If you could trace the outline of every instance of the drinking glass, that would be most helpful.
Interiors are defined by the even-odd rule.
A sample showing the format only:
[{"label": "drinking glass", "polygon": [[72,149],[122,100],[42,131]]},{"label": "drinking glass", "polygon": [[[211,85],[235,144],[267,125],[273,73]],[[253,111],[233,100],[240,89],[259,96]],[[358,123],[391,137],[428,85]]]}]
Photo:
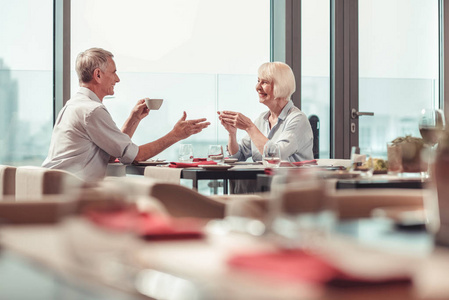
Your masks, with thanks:
[{"label": "drinking glass", "polygon": [[320,246],[320,242],[327,238],[332,232],[337,220],[335,201],[332,198],[327,196],[326,190],[328,186],[321,178],[317,169],[290,169],[286,173],[275,175],[272,182],[270,194],[272,198],[269,205],[270,215],[267,226],[271,232],[280,237],[279,241],[283,247],[289,247],[312,248]]},{"label": "drinking glass", "polygon": [[278,168],[281,162],[281,155],[279,145],[271,141],[269,141],[265,144],[263,152],[263,165],[269,168]]},{"label": "drinking glass", "polygon": [[362,148],[355,146],[353,146],[351,150],[351,171],[357,171],[361,173],[361,176],[365,177],[369,177],[373,175],[374,167],[373,158],[372,160],[371,151],[369,148]]},{"label": "drinking glass", "polygon": [[221,165],[224,161],[223,147],[220,145],[210,145],[209,147],[208,156],[208,160],[216,162]]},{"label": "drinking glass", "polygon": [[440,138],[443,135],[445,127],[445,119],[443,111],[439,109],[426,108],[421,110],[419,121],[419,130],[424,142],[428,147],[424,149],[421,155],[422,159],[427,163],[427,171],[421,173],[424,178],[429,178],[430,169],[431,161],[434,155],[434,149]]},{"label": "drinking glass", "polygon": [[424,143],[430,146],[434,146],[437,143],[444,131],[445,125],[445,120],[443,111],[438,109],[422,109],[421,112],[419,122],[419,127],[420,133],[424,141]]},{"label": "drinking glass", "polygon": [[193,156],[194,158],[193,151],[193,146],[190,144],[181,144],[180,146],[178,160],[180,162],[193,162]]},{"label": "drinking glass", "polygon": [[387,143],[387,150],[388,170],[388,174],[393,175],[397,175],[403,172],[402,157],[402,150],[401,146],[390,142],[391,143]]}]

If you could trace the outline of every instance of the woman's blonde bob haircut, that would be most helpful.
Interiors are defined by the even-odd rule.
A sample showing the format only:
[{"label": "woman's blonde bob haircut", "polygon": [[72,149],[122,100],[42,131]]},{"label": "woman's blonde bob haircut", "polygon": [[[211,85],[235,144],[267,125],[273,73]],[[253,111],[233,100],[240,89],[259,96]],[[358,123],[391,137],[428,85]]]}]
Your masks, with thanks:
[{"label": "woman's blonde bob haircut", "polygon": [[267,80],[271,82],[273,86],[273,94],[276,99],[283,99],[290,100],[291,95],[295,92],[296,88],[295,78],[292,70],[287,64],[280,62],[268,62],[261,65],[258,70],[258,77],[261,79]]},{"label": "woman's blonde bob haircut", "polygon": [[93,78],[93,73],[95,69],[99,68],[103,71],[105,71],[107,67],[108,58],[114,55],[110,52],[101,48],[91,48],[85,51],[78,54],[76,61],[76,66],[75,66],[78,77],[80,82],[86,83],[90,82]]}]

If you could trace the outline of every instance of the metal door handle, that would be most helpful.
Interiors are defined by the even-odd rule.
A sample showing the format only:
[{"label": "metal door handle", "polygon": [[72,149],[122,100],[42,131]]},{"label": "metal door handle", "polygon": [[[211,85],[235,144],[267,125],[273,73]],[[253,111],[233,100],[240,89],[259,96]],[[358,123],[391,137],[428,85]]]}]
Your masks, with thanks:
[{"label": "metal door handle", "polygon": [[374,116],[374,112],[360,112],[353,108],[351,112],[351,117],[354,119],[358,118],[358,116]]}]

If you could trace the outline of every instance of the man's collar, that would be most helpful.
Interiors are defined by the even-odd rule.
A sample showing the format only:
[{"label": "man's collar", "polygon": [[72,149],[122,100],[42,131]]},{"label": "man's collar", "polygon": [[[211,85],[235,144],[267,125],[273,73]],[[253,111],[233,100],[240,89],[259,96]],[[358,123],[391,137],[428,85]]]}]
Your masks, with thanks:
[{"label": "man's collar", "polygon": [[102,102],[99,98],[94,92],[89,89],[85,87],[80,87],[78,91],[78,93],[80,93],[87,96],[92,100],[102,103]]}]

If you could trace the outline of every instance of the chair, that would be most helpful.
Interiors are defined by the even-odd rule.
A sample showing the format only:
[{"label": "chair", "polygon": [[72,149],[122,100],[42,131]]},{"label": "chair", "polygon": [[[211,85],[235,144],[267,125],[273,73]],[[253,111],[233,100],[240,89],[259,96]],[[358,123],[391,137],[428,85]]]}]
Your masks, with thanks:
[{"label": "chair", "polygon": [[194,190],[188,188],[180,185],[167,183],[158,183],[153,186],[151,193],[151,196],[159,200],[165,207],[172,217],[186,217],[209,218],[213,219],[216,218],[224,218],[225,212],[225,203],[217,199],[213,199],[203,195]]},{"label": "chair", "polygon": [[[125,193],[129,196],[137,198],[145,195],[157,200],[159,204],[162,204],[163,209],[158,208],[159,211],[164,211],[171,216],[176,217],[216,218],[223,218],[225,213],[225,202],[205,196],[192,189],[173,183],[169,183],[145,177],[141,178],[137,177],[106,177],[102,183],[103,186],[108,185],[113,189],[121,189],[121,193]],[[158,206],[153,203],[153,207]]]},{"label": "chair", "polygon": [[15,193],[15,185],[16,167],[4,165],[0,165],[0,201],[5,200],[3,199],[8,198],[10,199],[14,197]]},{"label": "chair", "polygon": [[68,195],[78,191],[85,183],[82,179],[71,173],[66,171],[33,166],[23,166],[17,168],[16,173],[15,187],[16,193],[16,200],[41,200],[46,195],[59,195],[64,194]]},{"label": "chair", "polygon": [[313,135],[313,153],[314,159],[318,159],[319,157],[319,136],[320,122],[318,116],[314,115],[312,115],[308,118],[312,129]]}]

